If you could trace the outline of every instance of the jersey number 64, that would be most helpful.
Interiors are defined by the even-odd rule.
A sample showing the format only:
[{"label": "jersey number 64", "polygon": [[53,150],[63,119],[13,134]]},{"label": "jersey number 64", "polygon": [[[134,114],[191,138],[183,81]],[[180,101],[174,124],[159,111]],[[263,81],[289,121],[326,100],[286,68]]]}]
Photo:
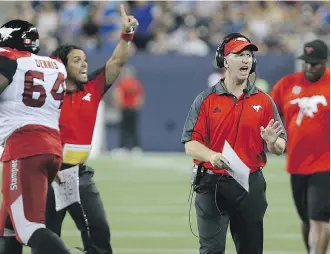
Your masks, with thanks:
[{"label": "jersey number 64", "polygon": [[[45,102],[47,95],[46,96],[46,91],[43,85],[35,85],[34,83],[34,79],[38,79],[44,81],[44,74],[43,72],[35,71],[27,71],[25,74],[24,88],[23,97],[23,102],[26,106],[33,107],[37,107],[39,108],[43,106]],[[57,101],[60,101],[60,106],[61,106],[63,98],[64,100],[65,89],[64,83],[65,79],[63,73],[59,73],[53,85],[51,92],[52,97]],[[39,94],[38,98],[33,98],[34,93],[38,93]],[[59,92],[61,86],[63,91]]]}]

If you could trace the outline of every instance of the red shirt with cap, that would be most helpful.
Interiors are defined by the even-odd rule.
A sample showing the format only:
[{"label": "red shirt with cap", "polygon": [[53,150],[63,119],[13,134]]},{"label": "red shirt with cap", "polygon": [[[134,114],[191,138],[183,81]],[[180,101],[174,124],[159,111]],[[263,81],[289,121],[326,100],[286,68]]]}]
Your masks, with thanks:
[{"label": "red shirt with cap", "polygon": [[311,174],[330,170],[330,70],[327,68],[322,78],[316,82],[309,82],[305,77],[303,72],[297,72],[283,77],[272,89],[270,93],[276,104],[280,113],[284,118],[285,127],[288,134],[287,153],[287,171],[291,174]]},{"label": "red shirt with cap", "polygon": [[[251,169],[251,173],[266,165],[267,159],[264,149],[266,145],[260,134],[260,126],[266,127],[271,119],[281,122],[277,109],[271,97],[258,89],[254,86],[247,90],[246,94],[244,94],[238,99],[227,91],[224,87],[223,79],[218,84],[204,91],[197,96],[191,107],[185,123],[182,135],[181,142],[184,143],[194,140],[199,142],[215,152],[222,152],[225,141],[227,141],[245,164]],[[225,170],[215,169],[210,162],[202,162],[204,167],[210,169],[215,173],[228,174]],[[280,136],[286,140],[285,128]],[[194,164],[200,164],[200,161],[194,160]]]}]

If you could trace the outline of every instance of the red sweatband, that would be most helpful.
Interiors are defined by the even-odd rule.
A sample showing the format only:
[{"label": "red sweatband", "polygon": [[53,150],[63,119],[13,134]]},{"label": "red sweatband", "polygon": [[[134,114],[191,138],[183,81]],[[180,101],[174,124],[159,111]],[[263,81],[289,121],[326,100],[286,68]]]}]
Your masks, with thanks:
[{"label": "red sweatband", "polygon": [[126,41],[132,41],[134,37],[134,32],[128,33],[121,32],[121,39],[125,40]]}]

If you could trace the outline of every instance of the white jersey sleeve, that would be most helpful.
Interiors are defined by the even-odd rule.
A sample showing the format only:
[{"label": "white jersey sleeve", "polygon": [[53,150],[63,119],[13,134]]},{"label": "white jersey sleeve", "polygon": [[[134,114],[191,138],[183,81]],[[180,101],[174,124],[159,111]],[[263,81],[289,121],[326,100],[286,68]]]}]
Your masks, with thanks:
[{"label": "white jersey sleeve", "polygon": [[31,124],[41,125],[59,130],[59,121],[60,109],[64,96],[66,88],[65,81],[67,74],[65,67],[59,60],[48,57],[35,55],[28,52],[23,52],[8,48],[0,48],[0,73],[7,78],[10,82],[8,86],[0,96],[0,142],[2,143],[17,129],[26,125]]}]

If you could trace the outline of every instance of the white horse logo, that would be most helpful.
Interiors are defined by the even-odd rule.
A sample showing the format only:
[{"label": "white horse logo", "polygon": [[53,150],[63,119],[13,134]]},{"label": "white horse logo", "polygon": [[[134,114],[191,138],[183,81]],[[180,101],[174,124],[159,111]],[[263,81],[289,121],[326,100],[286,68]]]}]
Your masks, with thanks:
[{"label": "white horse logo", "polygon": [[325,97],[320,95],[315,95],[311,97],[305,97],[294,99],[289,102],[292,104],[298,104],[298,105],[300,109],[298,116],[296,120],[296,124],[299,126],[301,125],[303,118],[305,115],[311,118],[313,118],[314,114],[318,112],[318,104],[322,104],[323,106],[327,106],[327,101]]},{"label": "white horse logo", "polygon": [[12,32],[20,30],[22,28],[11,28],[4,27],[0,28],[1,39],[0,40],[3,41],[8,40],[6,39],[12,38]]}]

